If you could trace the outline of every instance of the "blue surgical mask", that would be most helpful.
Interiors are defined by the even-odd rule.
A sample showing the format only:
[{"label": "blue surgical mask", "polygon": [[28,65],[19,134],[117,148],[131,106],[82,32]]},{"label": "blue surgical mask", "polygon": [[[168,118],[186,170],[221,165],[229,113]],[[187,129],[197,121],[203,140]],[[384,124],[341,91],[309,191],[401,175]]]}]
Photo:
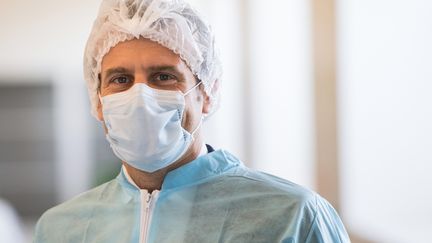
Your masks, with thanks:
[{"label": "blue surgical mask", "polygon": [[152,172],[166,167],[178,160],[186,152],[193,140],[193,135],[201,125],[202,119],[198,126],[190,133],[181,126],[185,108],[185,96],[198,86],[199,83],[187,92],[183,93],[179,91],[163,90],[154,89],[142,83],[136,83],[129,89],[123,92],[101,97],[102,109],[105,124],[108,130],[106,137],[115,155],[120,159],[135,168],[148,172]]}]

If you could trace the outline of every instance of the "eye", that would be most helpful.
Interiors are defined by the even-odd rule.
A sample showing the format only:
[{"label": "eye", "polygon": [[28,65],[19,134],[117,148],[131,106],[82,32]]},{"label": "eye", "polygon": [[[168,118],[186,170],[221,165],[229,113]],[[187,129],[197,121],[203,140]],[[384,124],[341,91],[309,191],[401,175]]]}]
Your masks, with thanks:
[{"label": "eye", "polygon": [[113,77],[115,78],[111,79],[110,83],[121,84],[126,84],[132,82],[131,78],[127,76],[120,76],[116,77]]},{"label": "eye", "polygon": [[161,82],[176,81],[176,77],[170,74],[164,73],[158,73],[160,74],[156,74],[153,79],[156,82]]}]

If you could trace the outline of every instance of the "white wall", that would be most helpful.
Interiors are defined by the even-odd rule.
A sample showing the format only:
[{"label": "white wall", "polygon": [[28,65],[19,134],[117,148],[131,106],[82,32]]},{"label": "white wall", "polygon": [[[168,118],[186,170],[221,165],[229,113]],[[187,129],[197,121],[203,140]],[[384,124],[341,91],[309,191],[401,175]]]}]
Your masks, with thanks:
[{"label": "white wall", "polygon": [[251,159],[254,167],[307,186],[314,187],[314,177],[313,84],[311,50],[311,14],[309,1],[299,0],[270,0],[266,1],[256,0],[247,1],[250,5],[249,32],[250,49],[248,49],[250,61],[249,78],[245,84],[250,91],[248,102],[250,114],[249,118],[246,122],[251,124],[251,138],[250,142],[252,149]]},{"label": "white wall", "polygon": [[91,24],[97,12],[98,1],[86,1],[82,0],[70,1],[64,1],[44,0],[36,1],[14,0],[1,0],[0,5],[2,13],[0,25],[1,29],[0,48],[0,54],[1,73],[3,76],[7,74],[15,75],[49,75],[60,66],[68,67],[70,69],[80,69],[82,65],[82,54],[86,39],[91,27]]},{"label": "white wall", "polygon": [[360,235],[367,236],[379,242],[419,242],[430,242],[430,231],[432,227],[432,178],[429,174],[432,170],[432,94],[432,17],[431,13],[432,2],[423,0],[366,0],[360,1],[342,0],[338,2],[339,8],[339,84],[341,161],[342,165],[343,213],[349,226]]}]

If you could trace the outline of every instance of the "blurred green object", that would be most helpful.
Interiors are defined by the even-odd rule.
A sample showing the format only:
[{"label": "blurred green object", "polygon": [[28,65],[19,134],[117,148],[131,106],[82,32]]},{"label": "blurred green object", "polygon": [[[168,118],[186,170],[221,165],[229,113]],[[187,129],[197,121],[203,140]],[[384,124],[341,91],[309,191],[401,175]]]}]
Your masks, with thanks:
[{"label": "blurred green object", "polygon": [[114,160],[109,160],[111,161],[100,161],[96,162],[97,166],[95,166],[93,179],[92,183],[92,187],[102,184],[113,179],[117,176],[120,171],[122,165],[120,161],[118,160],[112,161]]}]

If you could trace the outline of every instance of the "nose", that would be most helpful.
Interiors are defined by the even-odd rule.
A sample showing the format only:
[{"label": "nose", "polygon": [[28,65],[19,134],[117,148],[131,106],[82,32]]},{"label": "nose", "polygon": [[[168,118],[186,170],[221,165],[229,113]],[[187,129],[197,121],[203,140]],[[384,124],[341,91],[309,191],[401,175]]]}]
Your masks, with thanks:
[{"label": "nose", "polygon": [[148,81],[147,76],[145,72],[146,71],[144,71],[140,69],[139,69],[135,71],[134,78],[134,83],[143,83],[147,85],[149,85],[149,79]]}]

